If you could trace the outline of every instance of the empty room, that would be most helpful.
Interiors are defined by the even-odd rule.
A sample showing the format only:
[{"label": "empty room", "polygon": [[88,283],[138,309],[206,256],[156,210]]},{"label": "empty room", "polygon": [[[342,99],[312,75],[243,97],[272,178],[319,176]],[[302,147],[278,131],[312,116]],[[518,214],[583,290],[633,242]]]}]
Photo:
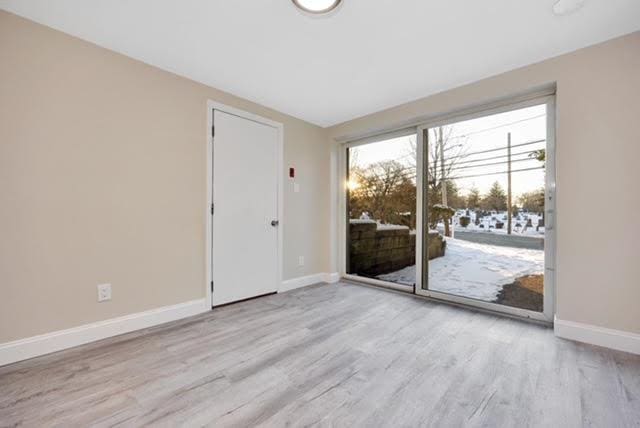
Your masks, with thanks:
[{"label": "empty room", "polygon": [[640,227],[635,225],[640,208],[640,8],[638,0],[184,0],[0,0],[0,427],[257,427],[640,427]]}]

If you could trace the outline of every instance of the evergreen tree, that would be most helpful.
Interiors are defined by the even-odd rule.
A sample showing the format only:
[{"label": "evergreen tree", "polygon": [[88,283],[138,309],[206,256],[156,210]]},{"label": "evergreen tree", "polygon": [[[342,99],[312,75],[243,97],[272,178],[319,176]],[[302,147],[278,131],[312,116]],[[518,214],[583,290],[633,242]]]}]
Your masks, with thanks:
[{"label": "evergreen tree", "polygon": [[541,213],[544,211],[545,197],[545,188],[541,188],[538,190],[524,193],[519,196],[519,202],[523,209],[524,210],[535,213]]},{"label": "evergreen tree", "polygon": [[[447,180],[446,182],[448,206],[457,209],[465,208],[466,201],[459,193],[457,184],[452,180]],[[428,191],[429,195],[428,200],[429,208],[430,208],[438,204],[442,204],[442,181],[435,186],[429,186]]]},{"label": "evergreen tree", "polygon": [[498,181],[496,181],[492,186],[487,194],[482,201],[482,205],[483,209],[487,210],[504,211],[507,209],[507,198],[506,193]]},{"label": "evergreen tree", "polygon": [[471,210],[475,210],[479,208],[480,206],[480,194],[479,190],[475,187],[473,187],[469,192],[467,196],[466,203],[466,208]]}]

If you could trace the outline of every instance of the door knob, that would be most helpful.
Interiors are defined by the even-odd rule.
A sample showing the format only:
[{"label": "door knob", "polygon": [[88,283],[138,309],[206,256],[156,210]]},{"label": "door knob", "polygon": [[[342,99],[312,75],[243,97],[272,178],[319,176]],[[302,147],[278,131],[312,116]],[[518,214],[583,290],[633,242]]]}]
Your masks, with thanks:
[{"label": "door knob", "polygon": [[273,227],[277,227],[279,225],[279,221],[277,220],[273,220],[272,219],[271,224]]}]

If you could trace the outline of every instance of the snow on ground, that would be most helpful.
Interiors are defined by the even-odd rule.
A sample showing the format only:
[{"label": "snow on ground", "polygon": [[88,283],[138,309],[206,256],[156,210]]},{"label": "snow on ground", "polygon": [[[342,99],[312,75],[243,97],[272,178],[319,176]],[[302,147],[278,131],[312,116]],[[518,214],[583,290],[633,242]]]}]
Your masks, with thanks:
[{"label": "snow on ground", "polygon": [[[544,273],[544,251],[536,250],[494,246],[474,243],[456,239],[446,238],[447,243],[445,256],[429,261],[429,286],[431,290],[488,301],[494,301],[504,285],[513,283],[516,278],[527,275]],[[410,285],[414,285],[416,273],[415,266],[410,266],[401,270],[388,274],[377,276],[381,280]]]},{"label": "snow on ground", "polygon": [[[405,230],[410,228],[404,225],[389,224],[369,219],[349,219],[350,224],[377,224],[377,230]],[[415,230],[410,231],[415,233]]]},{"label": "snow on ground", "polygon": [[408,230],[409,228],[408,226],[389,224],[382,224],[378,223],[377,226],[377,230]]}]

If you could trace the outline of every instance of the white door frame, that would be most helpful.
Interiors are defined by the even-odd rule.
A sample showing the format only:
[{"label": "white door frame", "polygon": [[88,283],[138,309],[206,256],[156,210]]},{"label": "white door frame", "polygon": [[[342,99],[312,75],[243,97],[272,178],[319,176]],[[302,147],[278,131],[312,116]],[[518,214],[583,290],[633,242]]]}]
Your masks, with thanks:
[{"label": "white door frame", "polygon": [[275,128],[278,133],[277,152],[277,207],[279,224],[277,234],[277,289],[280,290],[282,285],[283,263],[283,235],[284,219],[283,215],[284,183],[283,173],[284,157],[284,128],[282,123],[211,100],[207,100],[207,126],[206,130],[207,140],[206,162],[207,168],[206,181],[205,229],[206,233],[205,248],[205,285],[206,301],[209,308],[213,307],[211,284],[213,276],[212,267],[212,243],[213,219],[211,213],[211,208],[213,201],[213,131],[213,111],[216,110]]},{"label": "white door frame", "polygon": [[[457,115],[455,112],[428,120],[423,120],[418,126],[350,141],[345,141],[340,144],[338,160],[339,164],[339,224],[338,253],[341,278],[399,290],[407,291],[408,287],[380,280],[346,274],[347,213],[346,200],[347,158],[347,150],[352,147],[415,132],[417,136],[417,161],[416,254],[416,283],[413,293],[419,296],[466,305],[486,310],[552,323],[554,319],[556,296],[556,226],[555,222],[556,216],[556,138],[555,134],[556,118],[555,95],[543,95],[529,98],[524,101],[515,100],[502,102],[498,107],[475,108],[469,113],[462,111]],[[541,104],[547,104],[547,154],[545,174],[545,269],[544,292],[544,309],[543,313],[453,295],[429,290],[422,290],[423,215],[422,184],[424,171],[423,158],[424,142],[423,138],[425,129],[480,117]]]}]

